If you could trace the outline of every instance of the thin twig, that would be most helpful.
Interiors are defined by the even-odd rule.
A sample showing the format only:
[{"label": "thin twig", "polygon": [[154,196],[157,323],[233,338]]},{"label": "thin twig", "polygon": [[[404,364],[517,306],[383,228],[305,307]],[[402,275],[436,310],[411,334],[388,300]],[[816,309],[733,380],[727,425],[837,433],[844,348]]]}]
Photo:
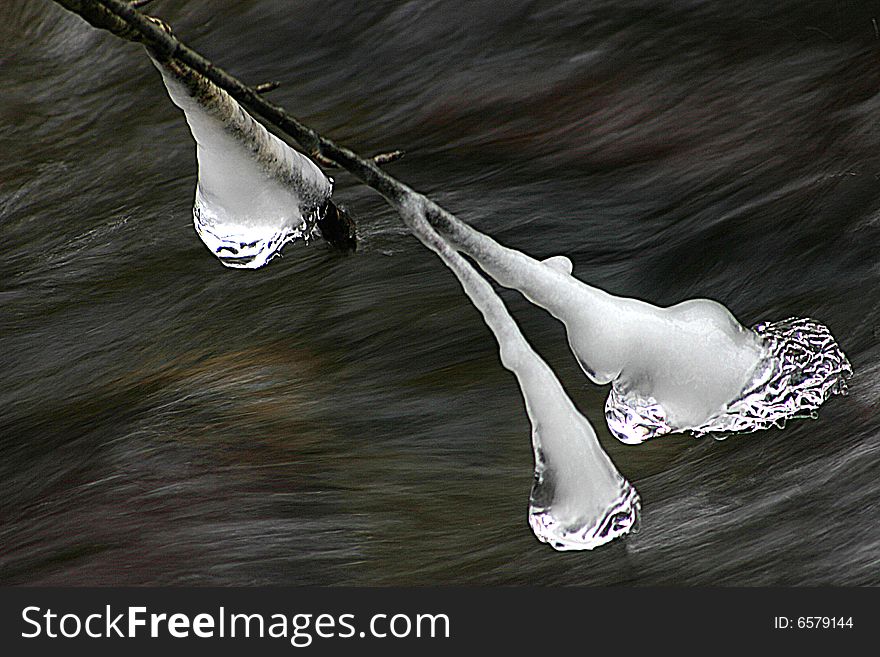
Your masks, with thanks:
[{"label": "thin twig", "polygon": [[[405,155],[405,151],[401,150],[397,150],[389,152],[380,153],[368,159],[378,165],[384,165],[402,159]],[[324,168],[337,169],[341,167],[333,160],[325,156],[319,152],[313,152],[309,155]]]},{"label": "thin twig", "polygon": [[269,82],[261,83],[254,86],[254,91],[260,94],[268,93],[280,87],[282,82],[274,81]]},{"label": "thin twig", "polygon": [[381,165],[397,161],[405,156],[405,151],[401,150],[395,150],[390,152],[377,154],[372,159],[377,165]]},{"label": "thin twig", "polygon": [[366,159],[347,148],[339,145],[302,123],[281,107],[261,96],[254,88],[250,87],[180,41],[157,20],[146,16],[123,0],[52,0],[82,17],[93,26],[107,30],[122,38],[145,45],[158,60],[174,59],[199,73],[224,90],[245,107],[276,127],[299,144],[305,152],[312,154],[317,160],[333,162],[345,169],[366,185],[378,192],[397,208],[404,199],[418,198],[423,204],[428,220],[432,226],[453,240],[462,240],[475,235],[473,230],[441,207],[383,171],[377,163],[393,161],[403,155],[401,150]]}]

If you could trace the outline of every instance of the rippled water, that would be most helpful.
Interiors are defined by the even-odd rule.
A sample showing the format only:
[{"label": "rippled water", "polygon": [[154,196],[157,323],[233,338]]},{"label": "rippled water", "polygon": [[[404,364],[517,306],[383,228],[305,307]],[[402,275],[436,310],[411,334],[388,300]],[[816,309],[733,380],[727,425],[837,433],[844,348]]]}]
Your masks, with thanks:
[{"label": "rippled water", "polygon": [[829,399],[817,418],[720,442],[673,434],[635,447],[617,444],[603,423],[606,389],[587,384],[556,322],[511,292],[502,292],[529,339],[553,367],[611,456],[642,496],[641,533],[588,553],[560,554],[535,541],[526,521],[533,467],[528,423],[514,379],[500,366],[492,337],[448,270],[403,229],[398,217],[373,193],[338,172],[336,197],[359,218],[361,245],[356,255],[341,256],[320,243],[292,245],[265,269],[228,271],[203,246],[191,227],[196,154],[186,126],[142,49],[92,29],[46,0],[5,0],[0,6],[0,240],[0,579],[3,583],[378,584],[442,583],[625,584],[877,584],[880,553],[880,346],[880,82],[877,2],[836,1],[738,5],[718,2],[321,2],[157,0],[149,6],[189,43],[249,82],[283,81],[271,98],[335,139],[366,153],[403,148],[409,155],[388,170],[502,242],[538,257],[567,254],[583,279],[609,291],[666,305],[699,295],[720,300],[746,325],[804,315],[827,324],[854,366],[849,396]]}]

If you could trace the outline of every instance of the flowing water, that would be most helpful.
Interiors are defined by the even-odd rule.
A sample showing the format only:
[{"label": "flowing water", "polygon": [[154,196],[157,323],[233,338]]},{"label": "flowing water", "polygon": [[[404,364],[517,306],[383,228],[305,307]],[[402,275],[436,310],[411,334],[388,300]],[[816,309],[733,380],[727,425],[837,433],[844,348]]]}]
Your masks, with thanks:
[{"label": "flowing water", "polygon": [[360,249],[345,257],[319,242],[291,244],[264,269],[246,271],[225,269],[194,234],[191,211],[196,179],[195,148],[185,122],[143,49],[88,27],[47,0],[4,0],[0,5],[0,240],[0,582],[8,584],[880,584],[880,345],[880,2],[833,1],[739,5],[717,2],[411,1],[385,2],[156,0],[149,6],[187,42],[248,82],[282,81],[271,97],[312,126],[365,154],[403,148],[409,155],[388,170],[504,244],[541,258],[565,254],[578,277],[604,290],[666,306],[695,296],[720,300],[746,325],[809,316],[829,326],[854,367],[848,397],[831,397],[815,419],[719,441],[672,434],[634,447],[617,443],[603,421],[608,387],[589,384],[571,354],[561,325],[512,291],[500,292],[531,343],[551,365],[618,468],[642,495],[641,532],[589,552],[558,553],[535,540],[526,518],[533,471],[529,424],[514,378],[501,366],[492,336],[450,272],[409,234],[394,211],[368,189],[337,171],[334,197],[359,218]]}]

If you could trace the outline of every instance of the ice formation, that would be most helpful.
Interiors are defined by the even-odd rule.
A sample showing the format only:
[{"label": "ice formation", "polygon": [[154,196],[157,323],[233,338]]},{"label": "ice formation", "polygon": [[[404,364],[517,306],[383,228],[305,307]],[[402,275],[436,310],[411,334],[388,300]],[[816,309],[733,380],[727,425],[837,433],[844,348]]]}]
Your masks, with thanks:
[{"label": "ice formation", "polygon": [[520,386],[532,427],[532,440],[535,463],[535,477],[530,498],[529,523],[538,539],[559,550],[579,550],[595,548],[637,528],[640,500],[636,490],[616,469],[608,456],[602,449],[590,423],[575,407],[551,369],[530,346],[500,299],[486,280],[436,233],[426,221],[420,196],[413,195],[398,203],[398,209],[407,224],[424,244],[436,252],[458,278],[465,292],[482,314],[498,343],[502,364],[514,373]]},{"label": "ice formation", "polygon": [[688,431],[698,435],[713,432],[745,432],[783,425],[787,418],[812,415],[831,394],[845,394],[847,378],[853,374],[848,361],[825,326],[807,318],[757,326],[754,330],[744,328],[722,304],[708,299],[692,299],[664,309],[636,299],[616,297],[573,277],[571,260],[559,255],[542,262],[503,246],[432,204],[428,217],[456,248],[472,257],[480,267],[502,285],[516,289],[564,323],[572,350],[586,375],[596,384],[613,384],[606,406],[606,419],[613,434],[624,443],[634,444],[669,432]]},{"label": "ice formation", "polygon": [[202,76],[174,60],[160,61],[153,59],[162,76],[172,101],[182,110],[197,145],[198,180],[193,211],[195,228],[204,243],[227,267],[258,268],[277,255],[285,244],[300,237],[308,238],[315,227],[329,213],[334,215],[337,211],[330,200],[333,183],[309,158],[295,150],[270,133],[225,92]]},{"label": "ice formation", "polygon": [[[328,206],[333,184],[312,162],[269,133],[222,90],[176,61],[154,61],[174,103],[183,110],[197,146],[199,177],[193,213],[196,229],[203,241],[228,267],[257,268],[267,263],[286,242],[308,233]],[[425,220],[421,197],[413,193],[399,199],[399,210],[418,238],[435,251],[456,275],[498,340],[503,364],[516,374],[533,428],[532,439],[535,461],[535,477],[530,498],[529,523],[538,539],[560,550],[593,549],[637,528],[640,500],[634,488],[617,470],[600,445],[591,424],[576,409],[550,368],[532,349],[487,281],[436,233]],[[571,262],[561,256],[546,266],[571,273]]]},{"label": "ice formation", "polygon": [[[752,330],[764,341],[765,354],[750,381],[734,400],[701,424],[686,429],[697,436],[713,433],[722,438],[726,434],[751,432],[774,427],[783,428],[789,418],[816,417],[817,410],[833,394],[846,394],[846,379],[852,376],[852,368],[826,326],[809,319],[791,318],[778,322],[757,324]],[[606,420],[612,432],[625,442],[639,442],[650,437],[681,430],[670,424],[662,407],[654,399],[622,394],[613,387],[606,402]]]}]

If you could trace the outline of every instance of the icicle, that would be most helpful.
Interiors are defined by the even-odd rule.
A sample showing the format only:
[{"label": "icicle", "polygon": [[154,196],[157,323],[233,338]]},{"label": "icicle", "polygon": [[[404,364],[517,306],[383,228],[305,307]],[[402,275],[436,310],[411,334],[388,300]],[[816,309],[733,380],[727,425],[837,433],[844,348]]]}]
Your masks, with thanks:
[{"label": "icicle", "polygon": [[333,184],[310,159],[293,149],[270,133],[225,92],[205,78],[173,60],[162,62],[154,60],[173,102],[183,110],[196,143],[199,173],[193,212],[196,231],[206,245],[227,267],[258,268],[278,254],[284,245],[300,237],[308,238],[315,225],[327,211]]},{"label": "icicle", "polygon": [[600,445],[592,427],[574,406],[551,369],[529,345],[500,299],[485,279],[438,235],[425,220],[424,209],[420,196],[413,195],[398,202],[398,209],[407,224],[424,244],[436,252],[458,278],[465,292],[479,310],[498,341],[502,364],[516,375],[532,426],[532,439],[535,462],[535,477],[530,498],[529,522],[536,536],[558,550],[592,549],[636,529],[641,502],[634,488],[617,470]]}]

